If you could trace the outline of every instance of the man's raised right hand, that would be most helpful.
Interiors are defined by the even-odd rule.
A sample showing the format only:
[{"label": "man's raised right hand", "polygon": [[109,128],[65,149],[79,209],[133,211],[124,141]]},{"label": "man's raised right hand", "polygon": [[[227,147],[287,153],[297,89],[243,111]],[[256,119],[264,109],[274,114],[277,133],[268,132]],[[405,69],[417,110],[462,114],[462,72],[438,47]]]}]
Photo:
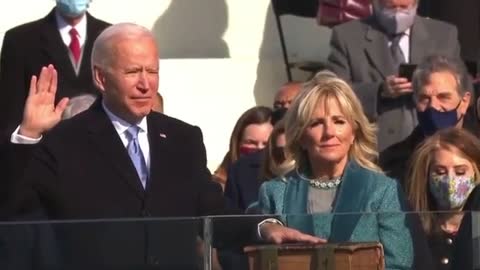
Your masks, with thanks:
[{"label": "man's raised right hand", "polygon": [[49,130],[59,123],[63,112],[67,106],[69,99],[64,97],[55,107],[55,97],[57,89],[57,73],[52,64],[47,67],[43,67],[37,80],[37,76],[32,76],[30,84],[29,94],[26,100],[22,122],[18,134],[24,136],[31,138],[38,138],[45,132]]}]

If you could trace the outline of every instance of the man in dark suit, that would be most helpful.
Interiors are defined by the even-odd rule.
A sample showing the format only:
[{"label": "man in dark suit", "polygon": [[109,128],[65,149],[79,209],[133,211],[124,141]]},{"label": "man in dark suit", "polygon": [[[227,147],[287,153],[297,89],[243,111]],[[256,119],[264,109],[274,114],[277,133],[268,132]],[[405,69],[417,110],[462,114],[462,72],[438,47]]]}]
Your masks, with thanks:
[{"label": "man in dark suit", "polygon": [[353,88],[362,103],[367,116],[378,124],[378,132],[379,148],[380,152],[387,147],[404,139],[410,134],[417,123],[415,108],[412,98],[412,88],[410,79],[399,74],[399,68],[401,63],[418,64],[431,54],[436,54],[459,58],[460,54],[456,28],[449,24],[435,20],[423,18],[416,15],[417,0],[373,0],[374,14],[364,19],[352,21],[333,28],[331,43],[331,52],[328,60],[329,68],[340,77],[353,83]]},{"label": "man in dark suit", "polygon": [[389,147],[380,153],[379,160],[380,165],[387,175],[400,181],[403,187],[406,187],[407,182],[406,175],[411,156],[419,144],[427,137],[432,135],[437,131],[441,129],[454,126],[467,129],[474,134],[478,134],[479,130],[478,126],[478,122],[473,112],[471,104],[472,96],[472,83],[462,62],[458,59],[451,59],[441,56],[431,56],[418,66],[413,79],[413,84],[416,112],[419,120],[419,124],[406,139]]},{"label": "man in dark suit", "polygon": [[[9,201],[7,209],[12,215],[24,214],[42,208],[49,219],[61,220],[70,219],[94,219],[162,217],[192,217],[220,213],[224,207],[220,186],[210,180],[211,176],[206,166],[206,154],[200,129],[165,115],[151,111],[152,103],[158,88],[158,69],[159,57],[153,35],[146,29],[135,24],[119,24],[106,29],[96,40],[92,52],[92,66],[95,84],[102,97],[88,110],[68,120],[58,123],[68,101],[65,97],[55,107],[56,85],[56,72],[52,65],[42,68],[38,81],[34,76],[25,107],[23,120],[12,136],[8,151],[13,172],[9,177]],[[173,221],[143,220],[135,222],[103,222],[54,225],[63,269],[100,266],[127,269],[150,266],[171,269],[192,267],[198,220]],[[26,160],[30,160],[26,166],[22,163]]]},{"label": "man in dark suit", "polygon": [[0,104],[2,111],[0,118],[0,134],[2,139],[9,135],[21,120],[23,109],[27,95],[31,76],[38,74],[43,66],[53,64],[58,72],[58,89],[56,97],[57,102],[64,97],[71,97],[85,93],[98,94],[93,84],[90,66],[91,50],[96,37],[110,24],[92,17],[87,11],[90,0],[77,0],[71,1],[57,0],[56,7],[44,18],[14,28],[7,31],[4,37],[0,59],[0,86],[2,97]]}]

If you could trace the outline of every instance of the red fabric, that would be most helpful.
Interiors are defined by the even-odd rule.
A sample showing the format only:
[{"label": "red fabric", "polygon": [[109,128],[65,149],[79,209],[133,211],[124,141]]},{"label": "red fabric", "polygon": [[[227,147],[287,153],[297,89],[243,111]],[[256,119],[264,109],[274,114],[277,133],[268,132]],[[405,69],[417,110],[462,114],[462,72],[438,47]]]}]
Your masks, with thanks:
[{"label": "red fabric", "polygon": [[75,64],[78,64],[78,62],[80,58],[81,53],[80,42],[78,37],[78,33],[76,29],[74,28],[72,28],[69,32],[71,39],[71,41],[69,47],[70,51],[72,54]]},{"label": "red fabric", "polygon": [[257,148],[244,146],[240,146],[239,151],[240,154],[242,155],[246,155],[257,152],[258,151],[260,150]]},{"label": "red fabric", "polygon": [[317,21],[319,25],[330,27],[352,20],[361,18],[366,17],[372,14],[372,9],[371,0],[320,0],[317,16]]}]

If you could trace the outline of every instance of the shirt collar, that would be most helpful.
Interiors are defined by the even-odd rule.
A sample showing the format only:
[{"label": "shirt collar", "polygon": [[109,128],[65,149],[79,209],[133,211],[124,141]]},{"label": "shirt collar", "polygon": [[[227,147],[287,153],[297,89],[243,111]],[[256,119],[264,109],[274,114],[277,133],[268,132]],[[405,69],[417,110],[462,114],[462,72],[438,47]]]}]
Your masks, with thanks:
[{"label": "shirt collar", "polygon": [[[112,113],[106,106],[103,100],[102,101],[102,106],[113,125],[115,129],[119,135],[123,134],[130,126],[133,126],[131,124]],[[140,129],[140,132],[147,132],[147,120],[144,116],[140,122],[136,124]]]},{"label": "shirt collar", "polygon": [[[60,15],[58,11],[56,9],[55,14],[56,19],[58,30],[59,28],[60,33],[68,35],[70,30],[72,29],[72,26],[67,23],[64,18]],[[87,19],[86,12],[82,17],[78,24],[74,26],[78,33],[80,39],[82,39],[86,38],[87,26]]]}]

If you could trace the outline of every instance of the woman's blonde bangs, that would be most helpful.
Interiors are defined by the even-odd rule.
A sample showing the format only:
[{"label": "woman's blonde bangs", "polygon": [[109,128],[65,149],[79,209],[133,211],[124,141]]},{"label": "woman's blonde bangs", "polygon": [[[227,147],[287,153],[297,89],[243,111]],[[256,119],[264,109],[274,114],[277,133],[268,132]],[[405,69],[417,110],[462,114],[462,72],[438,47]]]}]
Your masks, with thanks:
[{"label": "woman's blonde bangs", "polygon": [[350,157],[362,166],[375,171],[382,171],[375,163],[378,156],[375,125],[371,124],[363,113],[363,109],[355,94],[349,85],[339,78],[329,77],[317,82],[316,84],[307,84],[307,87],[294,102],[288,112],[286,118],[286,129],[287,149],[292,155],[298,166],[303,166],[306,159],[304,152],[300,146],[301,137],[311,121],[314,112],[319,105],[323,105],[327,113],[333,102],[336,102],[345,118],[349,121],[353,128],[355,133],[355,140],[350,151]]}]

